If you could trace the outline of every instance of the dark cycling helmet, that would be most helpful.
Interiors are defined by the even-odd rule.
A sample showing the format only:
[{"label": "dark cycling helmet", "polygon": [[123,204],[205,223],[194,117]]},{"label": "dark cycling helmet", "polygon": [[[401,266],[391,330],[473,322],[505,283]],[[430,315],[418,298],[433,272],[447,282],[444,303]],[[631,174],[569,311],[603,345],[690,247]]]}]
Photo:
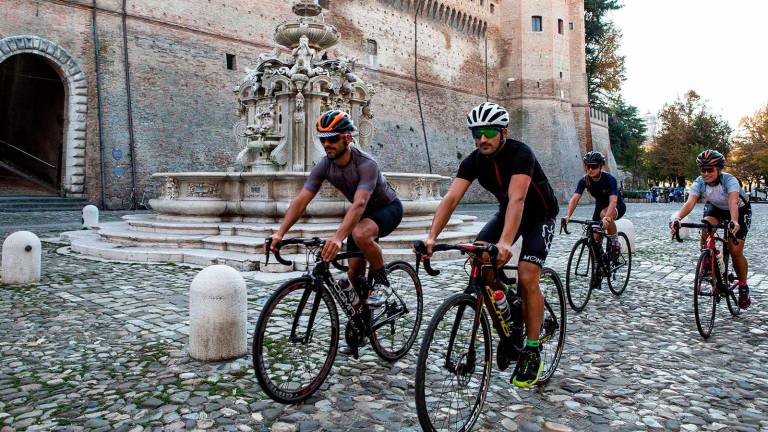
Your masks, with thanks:
[{"label": "dark cycling helmet", "polygon": [[715,150],[705,150],[700,153],[697,157],[696,162],[699,167],[710,167],[723,168],[725,163],[725,157],[719,152]]},{"label": "dark cycling helmet", "polygon": [[586,164],[593,163],[597,163],[601,165],[605,165],[606,160],[604,156],[601,152],[595,151],[591,151],[586,153],[583,157],[583,162]]},{"label": "dark cycling helmet", "polygon": [[316,128],[318,133],[318,137],[331,137],[339,134],[355,132],[356,128],[352,120],[348,113],[336,110],[331,110],[321,114],[317,121]]}]

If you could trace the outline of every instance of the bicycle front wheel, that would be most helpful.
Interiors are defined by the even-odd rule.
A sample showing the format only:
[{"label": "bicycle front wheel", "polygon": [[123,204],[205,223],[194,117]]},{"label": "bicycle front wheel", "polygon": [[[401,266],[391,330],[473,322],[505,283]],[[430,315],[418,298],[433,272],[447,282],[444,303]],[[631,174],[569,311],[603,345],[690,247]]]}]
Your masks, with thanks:
[{"label": "bicycle front wheel", "polygon": [[[461,292],[449,298],[436,311],[425,333],[418,356],[415,382],[417,415],[422,429],[426,431],[469,431],[478,419],[488,390],[490,379],[492,351],[489,323],[481,305],[478,309],[477,297]],[[473,324],[479,320],[476,336],[473,342]]]},{"label": "bicycle front wheel", "polygon": [[694,282],[694,310],[697,328],[701,336],[706,339],[710,336],[714,325],[715,314],[717,301],[716,292],[716,281],[715,276],[712,272],[712,255],[710,250],[706,250],[701,253],[698,262]]},{"label": "bicycle front wheel", "polygon": [[590,297],[594,283],[596,270],[596,261],[587,239],[579,239],[571,250],[567,267],[566,280],[566,288],[568,301],[574,311],[579,312],[583,311]]},{"label": "bicycle front wheel", "polygon": [[386,269],[390,286],[390,292],[384,306],[372,310],[373,314],[371,344],[373,349],[382,359],[392,362],[402,358],[411,348],[418,334],[422,318],[422,289],[420,281],[415,271],[410,264],[402,261],[396,261],[387,265]]},{"label": "bicycle front wheel", "polygon": [[552,377],[559,363],[563,350],[566,332],[566,311],[565,296],[562,284],[558,275],[555,271],[549,268],[544,268],[541,273],[540,280],[540,289],[545,300],[544,315],[540,334],[541,352],[541,358],[544,363],[544,367],[537,384],[544,384]]},{"label": "bicycle front wheel", "polygon": [[613,256],[613,253],[610,254],[610,263],[611,269],[610,274],[607,279],[609,288],[613,294],[618,296],[623,293],[627,286],[631,271],[632,259],[632,255],[628,238],[625,233],[619,232],[616,237],[621,246],[621,250],[618,256]]},{"label": "bicycle front wheel", "polygon": [[265,304],[257,323],[253,341],[253,362],[256,376],[264,392],[275,401],[287,404],[298,403],[310,397],[322,384],[329,373],[334,361],[338,347],[339,331],[338,314],[330,293],[325,289],[318,290],[307,276],[286,282],[280,286]]}]

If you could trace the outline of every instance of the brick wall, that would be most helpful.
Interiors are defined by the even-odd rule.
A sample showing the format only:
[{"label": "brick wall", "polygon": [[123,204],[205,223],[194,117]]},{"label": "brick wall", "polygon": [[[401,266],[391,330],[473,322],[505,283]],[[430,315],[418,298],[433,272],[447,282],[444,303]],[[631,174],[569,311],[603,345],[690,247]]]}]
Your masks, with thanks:
[{"label": "brick wall", "polygon": [[[513,113],[511,135],[532,145],[562,198],[571,189],[572,177],[580,172],[579,153],[585,125],[574,114],[585,101],[583,75],[583,24],[576,19],[583,10],[582,0],[485,0],[481,7],[478,0],[429,0],[418,18],[418,72],[424,120],[433,172],[452,176],[460,159],[474,149],[464,124],[465,113],[486,98],[486,67],[489,97],[508,106]],[[138,193],[150,187],[149,174],[159,171],[223,170],[232,165],[239,150],[231,131],[236,115],[233,88],[245,74],[245,68],[255,66],[258,54],[272,48],[274,26],[292,17],[288,0],[165,0],[127,0],[128,47],[135,139],[136,181]],[[414,0],[332,0],[324,18],[341,32],[340,50],[359,59],[359,75],[377,89],[372,104],[376,132],[372,151],[386,171],[426,172],[428,166],[418,104],[414,92]],[[70,51],[88,76],[89,90],[86,194],[97,201],[101,186],[90,0],[0,0],[0,35],[31,34],[47,38]],[[98,10],[104,123],[102,129],[105,147],[106,196],[111,207],[120,206],[130,192],[128,116],[123,54],[121,0],[98,0]],[[544,16],[544,32],[531,33],[531,14]],[[226,54],[235,54],[237,70],[226,70]],[[366,49],[369,38],[379,47],[374,60]],[[489,196],[472,190],[469,199],[482,200]],[[564,20],[564,34],[557,34],[558,18]],[[115,176],[117,166],[126,170],[122,177]],[[116,149],[122,155],[118,161],[112,155]],[[575,31],[570,31],[568,23],[575,20]]]}]

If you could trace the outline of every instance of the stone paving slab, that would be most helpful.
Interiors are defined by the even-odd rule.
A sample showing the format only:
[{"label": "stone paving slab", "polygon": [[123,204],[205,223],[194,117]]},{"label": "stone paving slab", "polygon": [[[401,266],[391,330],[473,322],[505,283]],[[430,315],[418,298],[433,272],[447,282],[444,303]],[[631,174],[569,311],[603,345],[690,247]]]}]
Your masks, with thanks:
[{"label": "stone paving slab", "polygon": [[[19,287],[0,286],[0,430],[272,430],[279,431],[344,430],[417,430],[413,382],[419,339],[410,353],[395,364],[384,363],[367,348],[359,360],[339,356],[322,389],[305,404],[285,407],[266,398],[255,379],[250,356],[231,362],[206,364],[190,359],[184,350],[188,340],[188,288],[198,268],[166,264],[107,263],[56,253],[58,245],[44,243],[42,283]],[[493,371],[490,394],[476,430],[529,431],[552,430],[690,430],[755,431],[768,429],[768,327],[766,261],[768,206],[756,206],[747,246],[754,306],[734,320],[720,304],[713,336],[707,342],[700,339],[693,320],[691,286],[698,242],[673,243],[667,238],[666,220],[676,206],[663,204],[629,204],[628,214],[638,228],[638,246],[629,287],[622,297],[616,298],[606,289],[594,292],[584,313],[569,312],[566,346],[558,371],[545,387],[522,391],[509,385],[510,372]],[[462,290],[466,280],[462,261],[439,264],[444,273],[434,279],[421,273],[425,296],[423,333],[434,309],[451,293]],[[283,278],[244,272],[248,285],[249,333],[253,328],[263,303]],[[547,264],[564,275],[568,251],[579,236],[556,236]],[[29,225],[65,223],[71,214],[24,216]],[[25,220],[6,222],[4,213],[0,218],[0,242],[10,233],[1,227],[23,224]],[[591,215],[591,207],[579,207],[577,217]],[[483,220],[493,207],[476,210]],[[55,230],[35,231],[42,237],[53,235]]]}]

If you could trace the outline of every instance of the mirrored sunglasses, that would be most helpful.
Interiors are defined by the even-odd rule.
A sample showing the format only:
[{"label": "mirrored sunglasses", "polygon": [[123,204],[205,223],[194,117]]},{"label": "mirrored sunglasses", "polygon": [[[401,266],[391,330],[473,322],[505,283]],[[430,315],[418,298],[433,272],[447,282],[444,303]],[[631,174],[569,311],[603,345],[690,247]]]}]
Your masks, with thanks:
[{"label": "mirrored sunglasses", "polygon": [[496,137],[500,132],[500,130],[496,128],[478,128],[476,129],[472,129],[471,133],[474,139],[480,139],[482,135],[489,139]]}]

